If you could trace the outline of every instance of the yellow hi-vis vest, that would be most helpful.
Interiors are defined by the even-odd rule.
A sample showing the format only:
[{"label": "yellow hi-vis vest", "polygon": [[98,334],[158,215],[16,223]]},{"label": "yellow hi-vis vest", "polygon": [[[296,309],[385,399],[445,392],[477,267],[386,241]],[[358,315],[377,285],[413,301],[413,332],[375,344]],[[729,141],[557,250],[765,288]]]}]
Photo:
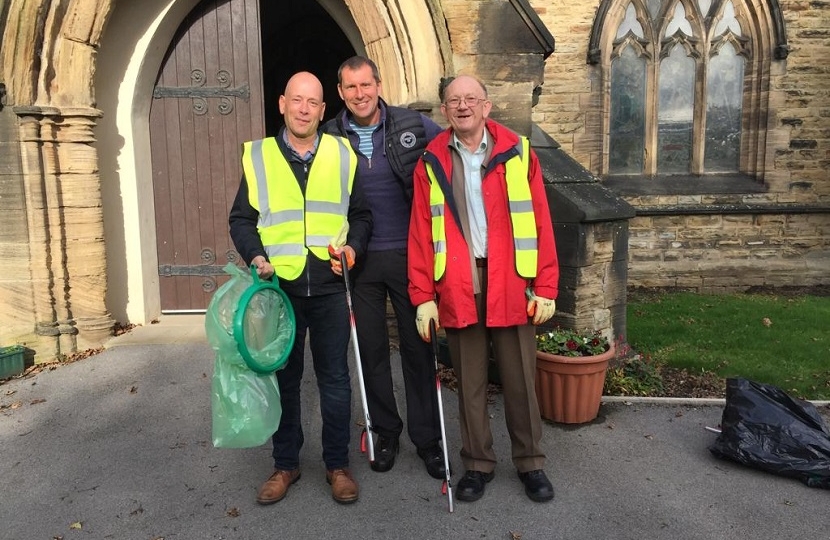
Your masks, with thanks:
[{"label": "yellow hi-vis vest", "polygon": [[[517,154],[505,161],[508,202],[511,218],[516,268],[518,274],[527,279],[536,277],[538,254],[538,241],[528,176],[529,172],[529,140],[525,137],[521,137],[516,147]],[[432,233],[434,253],[434,280],[438,281],[443,276],[446,269],[447,250],[445,224],[445,197],[430,163],[425,163],[427,173],[431,183],[430,192],[430,204],[432,220]]]},{"label": "yellow hi-vis vest", "polygon": [[320,260],[329,260],[327,246],[347,220],[350,196],[357,165],[357,159],[348,142],[339,137],[323,134],[320,138],[315,158],[310,169],[304,198],[290,165],[281,152],[274,137],[244,143],[242,163],[249,194],[249,204],[259,212],[258,229],[265,251],[278,276],[291,281],[300,276],[305,266],[309,249]]}]

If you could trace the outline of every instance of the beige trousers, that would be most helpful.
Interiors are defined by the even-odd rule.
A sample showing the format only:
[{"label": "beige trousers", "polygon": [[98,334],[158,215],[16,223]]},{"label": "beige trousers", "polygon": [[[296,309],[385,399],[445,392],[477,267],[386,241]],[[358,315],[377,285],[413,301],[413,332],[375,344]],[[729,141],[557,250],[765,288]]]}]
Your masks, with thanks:
[{"label": "beige trousers", "polygon": [[488,473],[494,470],[496,463],[487,400],[488,367],[491,349],[497,366],[503,389],[506,424],[511,442],[513,464],[519,472],[542,469],[545,463],[545,456],[541,447],[542,424],[535,391],[535,328],[532,324],[500,328],[485,327],[486,285],[486,268],[478,268],[483,293],[476,295],[479,324],[460,329],[446,328],[448,346],[458,383],[460,429],[462,441],[461,458],[466,469]]}]

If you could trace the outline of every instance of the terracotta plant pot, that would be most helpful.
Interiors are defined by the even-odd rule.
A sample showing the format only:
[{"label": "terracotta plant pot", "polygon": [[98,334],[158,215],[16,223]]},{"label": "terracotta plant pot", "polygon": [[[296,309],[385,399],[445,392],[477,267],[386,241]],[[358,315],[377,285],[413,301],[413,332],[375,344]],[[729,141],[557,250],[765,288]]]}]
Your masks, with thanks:
[{"label": "terracotta plant pot", "polygon": [[536,392],[541,415],[545,419],[560,423],[572,424],[589,422],[597,417],[599,410],[607,367],[610,359],[614,357],[615,351],[613,345],[608,351],[598,356],[578,357],[566,357],[537,351],[536,380]]}]

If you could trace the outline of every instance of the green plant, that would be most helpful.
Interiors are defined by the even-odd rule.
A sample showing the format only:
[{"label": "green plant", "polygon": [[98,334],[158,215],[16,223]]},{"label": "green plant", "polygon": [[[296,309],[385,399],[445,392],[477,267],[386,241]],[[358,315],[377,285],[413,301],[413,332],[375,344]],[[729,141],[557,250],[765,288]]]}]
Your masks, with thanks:
[{"label": "green plant", "polygon": [[536,347],[538,351],[556,355],[573,357],[594,356],[602,354],[609,350],[610,346],[609,340],[598,331],[584,333],[571,329],[557,327],[553,329],[536,335]]},{"label": "green plant", "polygon": [[640,396],[654,396],[661,395],[664,391],[663,366],[658,362],[653,361],[650,356],[640,354],[633,350],[626,340],[620,336],[615,343],[615,358],[610,362],[606,371],[603,391],[603,395]]},{"label": "green plant", "polygon": [[638,355],[623,359],[618,364],[611,366],[607,369],[603,393],[607,395],[638,396],[652,396],[661,395],[664,389],[663,380],[658,366],[648,358]]}]

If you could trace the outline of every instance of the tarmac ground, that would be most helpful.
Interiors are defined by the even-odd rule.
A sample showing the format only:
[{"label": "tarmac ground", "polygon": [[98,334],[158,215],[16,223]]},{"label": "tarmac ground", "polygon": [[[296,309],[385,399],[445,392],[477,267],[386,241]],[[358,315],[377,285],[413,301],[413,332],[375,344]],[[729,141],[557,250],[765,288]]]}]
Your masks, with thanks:
[{"label": "tarmac ground", "polygon": [[[715,458],[707,449],[717,436],[705,428],[719,425],[723,409],[721,400],[641,401],[605,398],[597,420],[576,426],[544,422],[543,444],[549,459],[546,470],[557,492],[553,502],[533,503],[525,495],[512,465],[501,396],[496,394],[491,409],[495,451],[499,457],[495,478],[487,487],[484,497],[475,503],[454,502],[454,513],[449,513],[440,482],[428,476],[410,441],[404,435],[395,467],[387,473],[374,473],[358,449],[361,415],[358,384],[354,381],[351,467],[361,489],[358,503],[342,506],[332,500],[321,457],[319,404],[312,370],[307,369],[303,385],[305,441],[301,456],[302,476],[281,503],[262,507],[255,502],[257,488],[272,472],[270,442],[251,449],[217,449],[212,446],[210,393],[214,354],[205,340],[199,317],[164,316],[161,324],[138,328],[111,341],[104,352],[61,367],[0,384],[0,538],[11,540],[134,539],[138,540],[271,539],[335,538],[340,539],[598,539],[735,540],[830,539],[830,490],[810,488],[800,482]],[[442,392],[454,483],[461,477],[456,394],[445,388]],[[403,410],[399,361],[395,355],[395,381]]]}]

